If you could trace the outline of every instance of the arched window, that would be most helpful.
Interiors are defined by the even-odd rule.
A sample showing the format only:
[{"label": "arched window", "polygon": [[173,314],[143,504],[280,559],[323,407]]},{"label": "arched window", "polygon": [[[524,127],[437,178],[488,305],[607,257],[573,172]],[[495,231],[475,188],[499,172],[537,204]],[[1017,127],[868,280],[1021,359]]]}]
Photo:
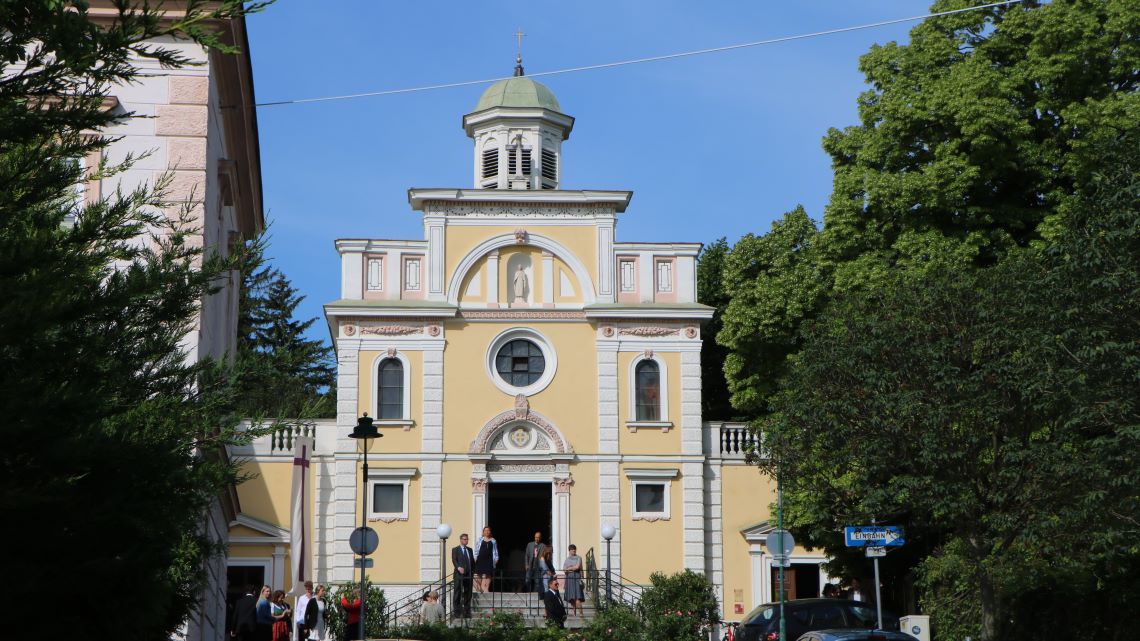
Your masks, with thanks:
[{"label": "arched window", "polygon": [[643,360],[636,366],[635,375],[636,401],[636,412],[635,416],[637,421],[659,421],[661,416],[660,372],[657,363],[651,360]]},{"label": "arched window", "polygon": [[378,370],[378,380],[377,391],[379,401],[378,405],[379,419],[403,419],[404,376],[403,365],[400,360],[393,358],[387,358],[380,362]]}]

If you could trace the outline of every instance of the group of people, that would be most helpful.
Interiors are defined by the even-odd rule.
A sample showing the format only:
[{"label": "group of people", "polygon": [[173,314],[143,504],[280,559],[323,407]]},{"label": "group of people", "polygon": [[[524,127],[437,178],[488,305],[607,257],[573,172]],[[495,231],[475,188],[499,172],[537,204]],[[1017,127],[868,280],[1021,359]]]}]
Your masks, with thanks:
[{"label": "group of people", "polygon": [[293,625],[295,624],[299,633],[298,641],[330,641],[326,615],[328,605],[325,598],[326,588],[322,584],[315,587],[311,581],[305,581],[305,593],[298,598],[295,612],[286,601],[286,593],[281,590],[272,591],[268,585],[262,586],[258,597],[254,596],[255,586],[250,586],[234,606],[230,628],[230,636],[241,641],[292,641]]},{"label": "group of people", "polygon": [[867,594],[864,593],[859,579],[856,578],[851,580],[849,589],[843,590],[838,586],[832,583],[826,583],[822,589],[821,596],[825,598],[846,599],[856,601],[868,601]]},{"label": "group of people", "polygon": [[[584,593],[582,579],[583,561],[577,554],[576,545],[570,545],[562,569],[565,574],[565,598],[559,591],[560,583],[557,570],[553,561],[553,549],[542,541],[542,532],[536,531],[532,542],[527,545],[525,555],[525,590],[541,594],[548,618],[562,625],[567,617],[565,603],[569,603],[572,613],[583,614]],[[479,544],[472,549],[467,533],[461,534],[459,545],[452,549],[452,564],[454,568],[454,611],[458,617],[470,617],[472,592],[488,592],[491,587],[491,582],[500,560],[499,549],[490,527],[484,527]]]}]

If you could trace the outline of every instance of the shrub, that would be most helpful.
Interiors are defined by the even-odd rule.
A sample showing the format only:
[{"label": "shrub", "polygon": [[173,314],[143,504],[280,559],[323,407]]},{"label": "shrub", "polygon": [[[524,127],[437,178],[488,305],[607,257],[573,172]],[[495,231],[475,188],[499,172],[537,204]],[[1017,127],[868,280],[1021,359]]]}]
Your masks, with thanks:
[{"label": "shrub", "polygon": [[706,577],[690,570],[668,576],[661,573],[653,573],[650,578],[651,586],[643,592],[638,608],[645,622],[645,629],[649,639],[669,639],[675,641],[700,641],[706,638],[709,630],[719,619],[719,610],[713,586]]},{"label": "shrub", "polygon": [[495,611],[490,616],[477,619],[469,629],[472,638],[481,641],[519,641],[524,635],[525,627],[522,615],[514,612],[504,611]]},{"label": "shrub", "polygon": [[646,627],[637,610],[630,606],[620,603],[615,603],[598,613],[588,626],[572,636],[573,641],[639,641],[642,637]]},{"label": "shrub", "polygon": [[[383,637],[387,626],[387,603],[383,589],[374,586],[370,581],[366,581],[366,588],[367,596],[365,600],[365,630],[367,638]],[[341,606],[341,597],[349,594],[353,588],[359,588],[359,583],[350,581],[331,587],[329,594],[326,615],[330,632],[330,638],[342,640],[347,620],[347,614]]]}]

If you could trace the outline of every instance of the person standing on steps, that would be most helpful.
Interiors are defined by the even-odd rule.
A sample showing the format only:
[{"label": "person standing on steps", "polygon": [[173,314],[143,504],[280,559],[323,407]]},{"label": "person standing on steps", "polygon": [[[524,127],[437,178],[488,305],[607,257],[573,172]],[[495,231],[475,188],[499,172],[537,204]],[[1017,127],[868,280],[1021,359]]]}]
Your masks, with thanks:
[{"label": "person standing on steps", "polygon": [[467,534],[460,534],[460,544],[452,550],[451,559],[454,570],[453,609],[454,616],[466,618],[470,618],[471,612],[472,579],[474,568],[474,554],[468,544],[469,539]]},{"label": "person standing on steps", "polygon": [[558,577],[554,576],[549,583],[549,589],[542,595],[545,608],[546,617],[549,621],[553,621],[559,628],[563,628],[566,620],[566,613],[565,606],[558,591],[559,585]]},{"label": "person standing on steps", "polygon": [[547,546],[541,542],[542,532],[536,531],[532,542],[527,543],[525,555],[525,577],[524,590],[541,594],[544,590],[544,584],[540,561],[545,555]]},{"label": "person standing on steps", "polygon": [[483,530],[481,539],[474,555],[475,592],[488,592],[491,585],[491,580],[499,561],[499,553],[496,540],[492,536],[491,528],[487,525]]},{"label": "person standing on steps", "polygon": [[581,577],[582,565],[582,559],[577,555],[576,546],[572,544],[568,548],[568,555],[564,563],[563,569],[565,573],[565,599],[571,605],[571,610],[579,616],[584,616],[583,606],[584,594]]}]

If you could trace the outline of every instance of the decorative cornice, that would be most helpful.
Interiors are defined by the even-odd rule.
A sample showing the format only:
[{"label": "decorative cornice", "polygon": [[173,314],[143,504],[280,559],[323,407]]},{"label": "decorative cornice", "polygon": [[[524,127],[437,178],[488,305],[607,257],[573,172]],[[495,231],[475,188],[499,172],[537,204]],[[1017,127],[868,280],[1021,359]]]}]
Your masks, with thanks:
[{"label": "decorative cornice", "polygon": [[476,310],[461,310],[458,315],[465,320],[575,320],[586,321],[586,315],[580,311],[527,310],[490,310],[486,311]]},{"label": "decorative cornice", "polygon": [[655,522],[660,521],[666,521],[670,520],[670,517],[661,515],[643,516],[635,515],[632,516],[632,520],[639,521]]},{"label": "decorative cornice", "polygon": [[391,517],[386,516],[382,517],[369,517],[368,520],[370,522],[376,522],[391,523],[399,521],[407,521],[409,520],[407,516],[401,516]]}]

